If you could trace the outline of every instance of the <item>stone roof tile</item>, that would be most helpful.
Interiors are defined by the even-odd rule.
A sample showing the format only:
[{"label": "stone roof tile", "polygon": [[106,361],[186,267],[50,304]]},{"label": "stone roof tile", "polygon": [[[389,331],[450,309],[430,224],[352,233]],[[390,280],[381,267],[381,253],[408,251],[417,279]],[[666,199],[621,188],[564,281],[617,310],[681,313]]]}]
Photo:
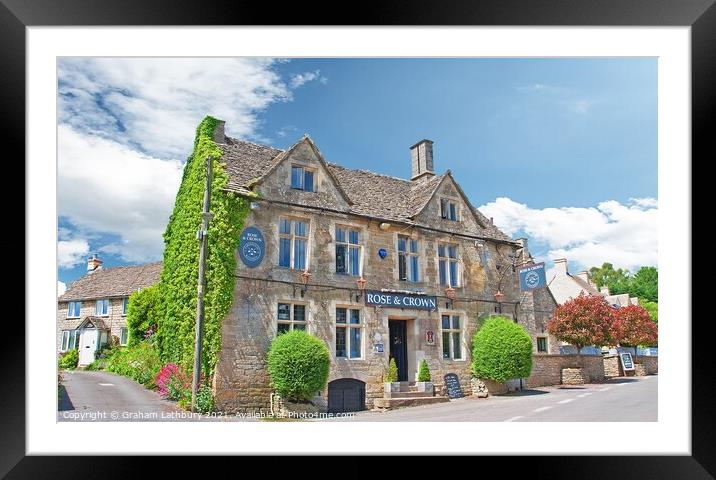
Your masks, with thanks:
[{"label": "stone roof tile", "polygon": [[88,300],[113,297],[125,297],[139,289],[151,286],[159,282],[162,264],[160,261],[141,265],[103,268],[82,276],[70,285],[64,294],[59,297],[58,301]]}]

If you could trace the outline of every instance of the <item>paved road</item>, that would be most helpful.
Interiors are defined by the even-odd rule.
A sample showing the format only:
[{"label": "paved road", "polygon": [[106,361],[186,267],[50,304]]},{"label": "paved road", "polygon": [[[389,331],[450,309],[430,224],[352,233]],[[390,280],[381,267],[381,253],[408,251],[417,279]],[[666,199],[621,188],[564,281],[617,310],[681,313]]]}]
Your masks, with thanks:
[{"label": "paved road", "polygon": [[188,418],[171,418],[190,414],[178,408],[174,403],[164,400],[155,392],[149,390],[129,379],[109,372],[87,371],[67,371],[62,373],[66,395],[60,398],[57,417],[59,421],[153,421],[186,420]]},{"label": "paved road", "polygon": [[369,411],[357,413],[353,418],[333,418],[322,421],[391,421],[445,421],[544,422],[590,422],[619,421],[642,422],[658,420],[657,398],[658,384],[658,376],[614,379],[602,384],[594,384],[575,387],[544,387],[511,395],[491,397],[487,399],[468,397],[445,403],[380,412]]}]

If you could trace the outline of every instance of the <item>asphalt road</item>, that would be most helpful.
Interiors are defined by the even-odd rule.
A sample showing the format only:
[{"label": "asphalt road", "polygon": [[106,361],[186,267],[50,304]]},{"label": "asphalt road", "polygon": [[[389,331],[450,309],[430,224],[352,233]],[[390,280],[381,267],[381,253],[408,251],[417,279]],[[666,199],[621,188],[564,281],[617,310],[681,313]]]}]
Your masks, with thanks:
[{"label": "asphalt road", "polygon": [[[605,383],[571,387],[542,387],[509,395],[480,399],[473,397],[452,400],[448,403],[406,408],[385,412],[366,411],[357,413],[353,416],[322,419],[316,421],[400,422],[405,421],[469,422],[473,421],[516,422],[542,421],[547,422],[616,422],[620,421],[641,422],[658,421],[658,376],[613,379]],[[60,398],[57,417],[59,421],[255,421],[257,417],[217,416],[192,414],[180,409],[172,402],[163,399],[156,393],[127,378],[107,372],[72,371],[63,373],[66,394]]]},{"label": "asphalt road", "polygon": [[570,387],[542,387],[509,395],[485,398],[467,397],[446,403],[406,408],[383,412],[366,411],[357,413],[353,418],[333,418],[324,421],[398,422],[403,421],[470,422],[474,421],[513,422],[653,422],[658,420],[658,376],[613,379],[605,383]]}]

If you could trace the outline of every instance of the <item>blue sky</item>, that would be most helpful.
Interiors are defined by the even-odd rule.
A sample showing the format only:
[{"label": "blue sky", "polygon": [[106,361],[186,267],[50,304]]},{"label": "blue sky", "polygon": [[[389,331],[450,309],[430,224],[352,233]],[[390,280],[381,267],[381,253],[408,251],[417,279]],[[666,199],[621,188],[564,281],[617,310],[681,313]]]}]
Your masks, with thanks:
[{"label": "blue sky", "polygon": [[409,177],[409,146],[424,137],[434,141],[435,168],[440,173],[450,168],[472,201],[511,236],[528,236],[533,254],[546,261],[566,255],[574,270],[609,261],[627,268],[656,263],[657,165],[657,59],[292,59],[65,59],[58,62],[59,280],[65,284],[83,275],[87,253],[98,252],[108,266],[161,259],[161,235],[171,210],[184,159],[190,153],[195,126],[206,113],[225,119],[229,135],[286,148],[308,132],[329,161],[405,178]]}]

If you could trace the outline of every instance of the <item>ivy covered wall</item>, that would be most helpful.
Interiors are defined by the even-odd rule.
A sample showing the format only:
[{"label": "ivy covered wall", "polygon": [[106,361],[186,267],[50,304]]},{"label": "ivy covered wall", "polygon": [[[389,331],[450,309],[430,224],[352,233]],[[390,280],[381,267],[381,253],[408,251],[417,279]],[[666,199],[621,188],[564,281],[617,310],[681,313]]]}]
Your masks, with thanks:
[{"label": "ivy covered wall", "polygon": [[208,379],[217,363],[221,340],[221,323],[231,306],[235,281],[236,258],[235,252],[250,203],[244,198],[223,190],[229,179],[219,159],[223,153],[213,140],[214,131],[220,121],[207,115],[197,128],[193,151],[186,163],[174,208],[164,235],[165,246],[163,266],[160,283],[160,307],[157,332],[160,355],[163,362],[174,362],[191,371],[193,363],[197,296],[199,249],[200,245],[196,235],[202,223],[203,198],[206,179],[206,157],[212,156],[213,179],[210,210],[213,215],[209,223],[206,274],[204,339],[202,357],[202,371]]}]

